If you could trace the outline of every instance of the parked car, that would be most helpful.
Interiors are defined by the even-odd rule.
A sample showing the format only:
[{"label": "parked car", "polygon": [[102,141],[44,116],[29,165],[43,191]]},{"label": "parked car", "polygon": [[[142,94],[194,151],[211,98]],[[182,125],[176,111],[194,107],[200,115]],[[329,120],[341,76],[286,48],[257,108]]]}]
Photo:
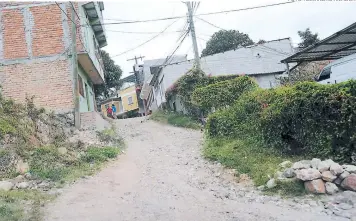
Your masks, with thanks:
[{"label": "parked car", "polygon": [[317,78],[317,81],[322,84],[327,84],[331,83],[331,84],[343,82],[352,79],[356,79],[356,53],[351,55],[350,55],[340,59],[336,60],[325,66]]}]

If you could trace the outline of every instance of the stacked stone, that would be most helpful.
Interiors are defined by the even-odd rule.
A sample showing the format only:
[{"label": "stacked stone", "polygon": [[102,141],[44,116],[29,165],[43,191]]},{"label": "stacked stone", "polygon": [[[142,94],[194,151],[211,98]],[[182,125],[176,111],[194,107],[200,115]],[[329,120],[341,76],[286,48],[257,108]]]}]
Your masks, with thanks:
[{"label": "stacked stone", "polygon": [[[333,194],[342,190],[356,191],[356,166],[352,165],[341,165],[329,159],[322,161],[319,159],[315,158],[311,160],[304,160],[296,162],[289,168],[286,168],[282,174],[281,173],[282,178],[295,178],[300,180],[304,182],[305,189],[310,193],[321,194],[327,193],[328,194]],[[285,165],[288,163],[284,162],[280,165]]]}]

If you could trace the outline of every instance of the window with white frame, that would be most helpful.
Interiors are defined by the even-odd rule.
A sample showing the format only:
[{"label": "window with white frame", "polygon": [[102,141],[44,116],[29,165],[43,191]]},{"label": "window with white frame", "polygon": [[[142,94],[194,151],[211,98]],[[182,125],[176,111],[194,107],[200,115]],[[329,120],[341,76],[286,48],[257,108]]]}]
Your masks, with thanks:
[{"label": "window with white frame", "polygon": [[128,103],[129,105],[133,104],[133,101],[132,96],[129,96],[128,99]]}]

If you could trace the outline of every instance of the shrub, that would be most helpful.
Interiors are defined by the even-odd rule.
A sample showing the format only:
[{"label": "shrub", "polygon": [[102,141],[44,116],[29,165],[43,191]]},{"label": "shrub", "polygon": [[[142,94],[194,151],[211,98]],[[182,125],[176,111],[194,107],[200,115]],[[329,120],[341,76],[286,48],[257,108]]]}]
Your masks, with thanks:
[{"label": "shrub", "polygon": [[[283,90],[287,93],[278,94],[267,108],[262,112],[261,121],[261,125],[264,137],[267,143],[285,151],[286,150],[294,154],[308,154],[308,155],[334,159],[343,162],[352,162],[352,157],[355,153],[356,133],[356,81],[348,81],[350,82],[332,85],[320,85],[316,83],[300,83],[288,90]],[[276,89],[277,92],[282,89]]]},{"label": "shrub", "polygon": [[200,70],[192,69],[180,78],[168,89],[166,95],[166,99],[168,102],[174,98],[178,96],[188,114],[195,117],[200,116],[201,111],[202,111],[200,107],[193,103],[192,102],[191,96],[194,90],[198,88],[207,86],[211,84],[215,84],[219,82],[234,79],[240,76],[238,75],[230,75],[218,76],[210,77],[212,76],[207,76]]},{"label": "shrub", "polygon": [[236,101],[244,92],[250,91],[258,87],[257,83],[251,78],[245,76],[243,77],[239,77],[232,80],[221,81],[217,83],[211,84],[207,86],[195,89],[191,97],[193,104],[197,105],[200,108],[207,111],[211,110],[211,108],[221,108],[230,105]]},{"label": "shrub", "polygon": [[207,127],[207,134],[212,137],[221,136],[226,136],[238,138],[249,136],[260,140],[262,145],[269,148],[272,147],[289,154],[306,155],[313,157],[330,158],[343,162],[351,162],[352,158],[355,154],[356,132],[356,86],[356,81],[349,81],[344,83],[332,85],[322,85],[315,83],[301,83],[291,87],[282,87],[274,89],[263,90],[261,89],[244,95],[231,107],[225,110],[219,111],[209,116]]},{"label": "shrub", "polygon": [[37,148],[36,148],[32,155],[30,159],[30,163],[29,163],[31,171],[30,172],[37,176],[41,178],[54,180],[56,181],[61,179],[67,171],[65,167],[65,162],[63,156],[59,154],[56,148],[52,146],[45,146]]}]

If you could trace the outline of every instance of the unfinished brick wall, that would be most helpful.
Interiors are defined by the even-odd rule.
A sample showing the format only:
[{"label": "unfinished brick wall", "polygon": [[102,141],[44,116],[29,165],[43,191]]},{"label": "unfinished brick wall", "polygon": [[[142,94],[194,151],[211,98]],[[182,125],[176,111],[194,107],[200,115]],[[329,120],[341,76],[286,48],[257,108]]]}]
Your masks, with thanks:
[{"label": "unfinished brick wall", "polygon": [[17,64],[9,65],[2,67],[1,79],[3,79],[2,86],[2,92],[5,97],[9,97],[19,102],[24,102],[27,96],[35,96],[35,104],[39,106],[58,111],[68,111],[73,110],[74,106],[71,73],[69,60],[57,60],[53,61],[48,61],[35,63]]},{"label": "unfinished brick wall", "polygon": [[[67,54],[71,54],[71,25],[72,21],[65,15],[55,2],[30,2],[22,3],[2,2],[0,5],[1,14],[0,23],[2,29],[0,33],[2,41],[0,45],[2,50],[0,54],[0,60],[4,65],[0,70],[0,81],[2,88],[2,94],[6,97],[22,102],[28,97],[35,96],[35,103],[39,106],[58,111],[72,111],[74,107],[73,94],[73,82],[71,65],[71,61]],[[79,27],[77,30],[77,51],[83,51],[82,38]],[[66,2],[64,8],[63,3],[58,3],[70,18],[71,15],[70,3]],[[78,3],[73,3],[78,11]],[[78,27],[80,23],[76,16],[76,20]]]},{"label": "unfinished brick wall", "polygon": [[3,34],[3,40],[4,50],[3,54],[5,59],[12,59],[28,57],[28,53],[27,46],[25,39],[25,31],[24,18],[21,10],[17,9],[10,9],[8,10],[3,10],[2,14]]},{"label": "unfinished brick wall", "polygon": [[[65,8],[66,16],[55,2],[50,3],[46,2],[42,3],[37,2],[34,4],[27,3],[14,7],[6,7],[10,5],[4,2],[0,8],[2,11],[2,16],[0,21],[3,27],[2,31],[3,43],[3,59],[16,59],[20,58],[49,56],[63,53],[71,49],[71,30],[72,21],[70,20],[71,16],[71,5],[69,2],[65,3]],[[86,27],[80,27],[79,18],[75,14],[75,20],[77,27],[77,51],[84,51],[84,40],[81,34],[81,28],[88,28]],[[73,4],[79,16],[80,15],[78,2]],[[63,19],[67,19],[66,25],[64,25]]]},{"label": "unfinished brick wall", "polygon": [[33,7],[30,7],[30,11],[34,19],[34,24],[32,34],[32,53],[34,57],[39,56],[52,55],[61,53],[65,50],[65,46],[63,40],[63,30],[61,10],[56,4],[52,5],[49,5]]}]

